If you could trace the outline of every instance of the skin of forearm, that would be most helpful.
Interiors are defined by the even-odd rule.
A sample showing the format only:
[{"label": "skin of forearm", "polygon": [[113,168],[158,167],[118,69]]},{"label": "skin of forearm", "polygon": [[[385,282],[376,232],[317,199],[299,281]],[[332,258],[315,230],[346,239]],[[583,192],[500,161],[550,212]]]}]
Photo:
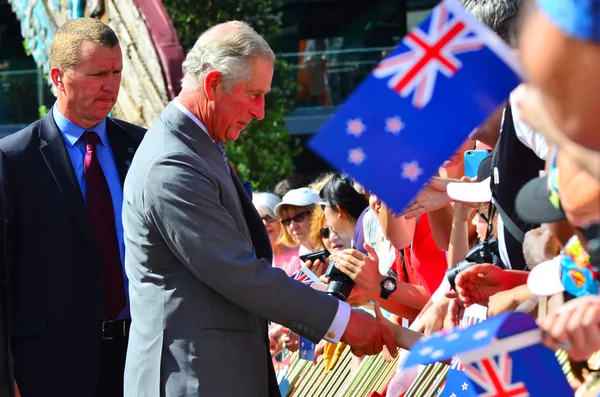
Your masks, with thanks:
[{"label": "skin of forearm", "polygon": [[447,205],[435,211],[429,212],[429,219],[432,236],[436,244],[440,250],[447,251],[449,248],[454,211],[451,205]]},{"label": "skin of forearm", "polygon": [[[405,318],[410,320],[415,319],[421,310],[399,301],[392,299],[393,296],[397,294],[398,290],[387,299],[382,299],[378,294],[368,291],[365,292],[369,299],[375,302],[379,302],[381,307],[387,311],[396,315],[400,317]],[[406,284],[404,283],[398,282],[400,288],[400,284]]]},{"label": "skin of forearm", "polygon": [[523,285],[527,283],[527,279],[529,275],[529,272],[520,270],[505,270],[504,274],[505,278],[503,282],[506,290],[515,288]]},{"label": "skin of forearm", "polygon": [[459,262],[464,260],[469,250],[468,233],[468,226],[467,221],[453,219],[449,248],[448,249],[448,267],[450,268]]}]

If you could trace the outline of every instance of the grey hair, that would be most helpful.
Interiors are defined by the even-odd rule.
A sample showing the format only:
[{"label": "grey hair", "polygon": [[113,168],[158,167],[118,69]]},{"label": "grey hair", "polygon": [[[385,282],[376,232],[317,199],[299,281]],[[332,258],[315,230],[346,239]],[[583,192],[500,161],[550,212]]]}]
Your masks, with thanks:
[{"label": "grey hair", "polygon": [[202,80],[207,73],[213,70],[219,71],[222,75],[225,92],[229,92],[234,84],[251,80],[251,60],[255,58],[267,60],[273,63],[275,59],[275,55],[266,41],[247,23],[239,21],[232,21],[226,23],[234,28],[224,34],[217,34],[211,31],[221,25],[216,25],[202,34],[188,53],[182,65],[183,70],[182,89],[188,91],[196,91],[200,89]]},{"label": "grey hair", "polygon": [[255,192],[253,195],[252,201],[256,209],[266,214],[272,218],[276,219],[278,218],[275,214],[274,210],[275,206],[281,202],[281,198],[280,198],[274,194],[266,192]]},{"label": "grey hair", "polygon": [[481,22],[485,24],[497,34],[505,41],[513,46],[516,46],[516,34],[515,29],[516,27],[517,17],[520,7],[521,0],[460,0],[465,9]]}]

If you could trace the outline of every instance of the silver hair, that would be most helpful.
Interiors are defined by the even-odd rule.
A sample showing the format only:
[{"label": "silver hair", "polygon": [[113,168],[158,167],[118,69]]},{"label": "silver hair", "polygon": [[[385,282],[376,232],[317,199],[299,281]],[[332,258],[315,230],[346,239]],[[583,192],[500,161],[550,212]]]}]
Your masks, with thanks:
[{"label": "silver hair", "polygon": [[252,200],[254,205],[256,209],[262,212],[275,219],[279,218],[275,214],[274,210],[275,206],[281,202],[281,198],[280,198],[274,194],[266,192],[254,192]]},{"label": "silver hair", "polygon": [[465,9],[480,21],[485,24],[496,33],[504,40],[515,47],[516,43],[515,36],[516,18],[520,8],[521,0],[460,0]]},{"label": "silver hair", "polygon": [[184,75],[182,81],[182,89],[188,91],[196,91],[200,89],[202,80],[207,73],[213,70],[219,71],[222,75],[225,92],[229,92],[234,84],[247,81],[251,78],[251,60],[255,58],[267,60],[273,63],[275,59],[275,55],[266,41],[247,23],[239,21],[226,22],[234,28],[222,35],[216,35],[212,30],[220,25],[213,27],[201,35],[187,55],[182,65]]}]

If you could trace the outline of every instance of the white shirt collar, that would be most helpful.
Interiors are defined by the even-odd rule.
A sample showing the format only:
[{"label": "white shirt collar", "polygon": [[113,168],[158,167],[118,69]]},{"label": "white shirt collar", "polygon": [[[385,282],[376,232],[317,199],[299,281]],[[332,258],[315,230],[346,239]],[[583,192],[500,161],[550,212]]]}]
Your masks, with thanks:
[{"label": "white shirt collar", "polygon": [[212,140],[214,144],[215,142],[210,135],[207,130],[207,129],[203,123],[193,114],[183,105],[181,103],[178,99],[177,97],[172,101],[176,108],[178,109],[186,115],[200,127],[208,136],[211,140]]}]

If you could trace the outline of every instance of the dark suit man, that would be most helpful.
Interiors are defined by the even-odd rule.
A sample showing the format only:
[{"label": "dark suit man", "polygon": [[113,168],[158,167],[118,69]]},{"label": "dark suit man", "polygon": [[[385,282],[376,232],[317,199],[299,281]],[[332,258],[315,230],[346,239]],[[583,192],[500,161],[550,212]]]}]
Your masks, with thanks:
[{"label": "dark suit man", "polygon": [[272,252],[266,230],[247,193],[229,166],[221,143],[236,139],[248,123],[264,117],[264,99],[271,86],[274,56],[267,43],[249,26],[239,21],[215,26],[201,36],[183,64],[184,76],[182,92],[176,100],[169,104],[147,133],[134,159],[124,187],[123,220],[127,252],[125,264],[130,280],[132,324],[125,375],[125,395],[130,396],[229,396],[262,397],[279,395],[269,352],[266,318],[277,322],[316,342],[324,337],[332,342],[345,341],[359,354],[371,354],[381,351],[384,342],[392,352],[396,349],[391,332],[366,312],[350,310],[347,304],[289,278],[282,270],[271,268]]},{"label": "dark suit man", "polygon": [[14,362],[14,378],[23,397],[50,396],[122,396],[122,380],[130,319],[126,293],[127,283],[122,263],[124,252],[121,217],[123,181],[134,153],[145,131],[131,124],[107,117],[116,102],[121,79],[122,55],[116,34],[99,20],[83,18],[69,21],[59,28],[52,42],[50,61],[50,75],[57,93],[57,102],[47,115],[24,129],[0,141],[0,217],[4,221],[1,238],[2,268],[8,269],[8,293],[0,303],[8,308],[10,348]]}]

